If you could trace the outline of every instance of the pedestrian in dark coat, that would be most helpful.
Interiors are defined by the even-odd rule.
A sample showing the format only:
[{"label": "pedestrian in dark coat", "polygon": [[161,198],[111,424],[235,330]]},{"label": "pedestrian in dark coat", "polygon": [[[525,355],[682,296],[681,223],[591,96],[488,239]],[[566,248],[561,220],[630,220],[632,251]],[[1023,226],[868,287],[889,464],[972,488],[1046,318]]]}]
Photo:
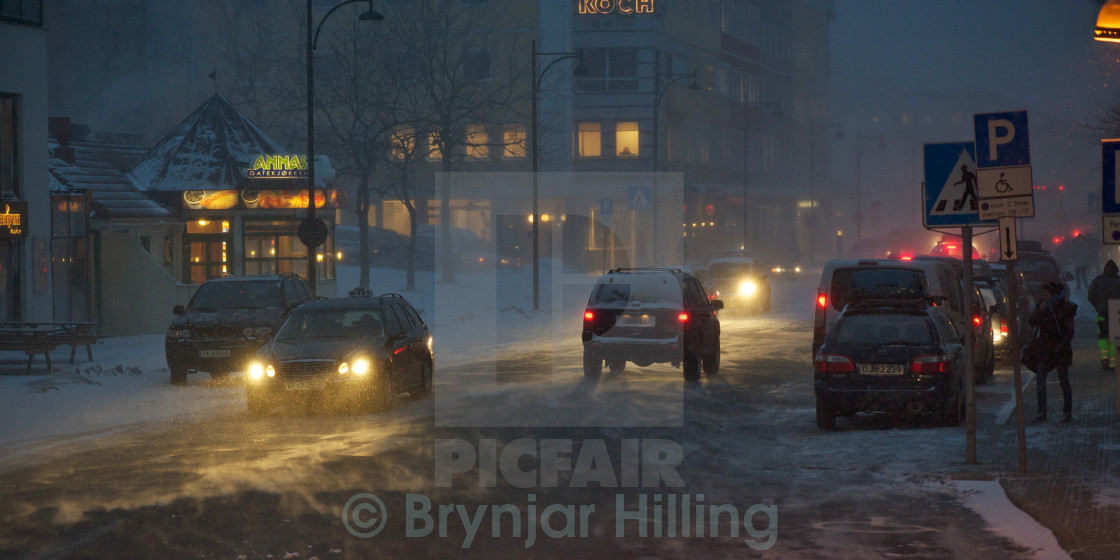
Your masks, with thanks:
[{"label": "pedestrian in dark coat", "polygon": [[1074,334],[1074,318],[1078,307],[1062,293],[1068,293],[1060,283],[1053,282],[1043,285],[1041,292],[1042,296],[1038,305],[1029,318],[1029,324],[1037,329],[1041,358],[1036,373],[1037,415],[1033,420],[1043,423],[1047,418],[1047,406],[1046,383],[1048,372],[1056,369],[1063,394],[1063,422],[1069,422],[1072,417],[1072,391],[1069,379],[1069,368],[1072,364],[1072,341]]},{"label": "pedestrian in dark coat", "polygon": [[1088,300],[1097,312],[1098,340],[1102,369],[1108,371],[1116,365],[1116,348],[1111,342],[1109,334],[1108,313],[1108,300],[1113,299],[1120,299],[1120,269],[1114,261],[1110,259],[1105,264],[1102,273],[1093,279],[1088,290]]}]

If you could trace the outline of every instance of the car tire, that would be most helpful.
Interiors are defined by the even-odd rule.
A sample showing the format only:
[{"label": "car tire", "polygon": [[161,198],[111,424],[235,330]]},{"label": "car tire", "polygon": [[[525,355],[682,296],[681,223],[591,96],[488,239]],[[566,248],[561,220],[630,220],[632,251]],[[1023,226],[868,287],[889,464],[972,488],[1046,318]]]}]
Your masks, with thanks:
[{"label": "car tire", "polygon": [[717,344],[714,348],[703,356],[702,363],[703,373],[707,375],[714,375],[719,372],[721,354],[719,345]]},{"label": "car tire", "polygon": [[184,368],[170,368],[170,384],[179,386],[187,384],[187,370]]},{"label": "car tire", "polygon": [[421,379],[421,383],[419,387],[410,393],[413,396],[419,398],[426,398],[431,396],[433,389],[433,369],[430,363],[425,362],[422,366]]},{"label": "car tire", "polygon": [[836,422],[836,413],[819,398],[818,397],[816,405],[816,422],[818,429],[825,430],[834,430]]},{"label": "car tire", "polygon": [[621,358],[613,358],[607,360],[607,365],[611,374],[619,374],[625,371],[626,365],[626,360]]},{"label": "car tire", "polygon": [[603,360],[602,356],[592,350],[584,348],[583,367],[585,377],[591,379],[599,379],[601,375],[603,366]]},{"label": "car tire", "polygon": [[246,394],[246,398],[248,413],[252,416],[256,417],[266,415],[270,410],[270,405],[267,399],[256,391],[251,389],[247,389]]},{"label": "car tire", "polygon": [[693,382],[700,380],[701,370],[701,357],[698,353],[685,351],[682,362],[683,377],[685,381]]}]

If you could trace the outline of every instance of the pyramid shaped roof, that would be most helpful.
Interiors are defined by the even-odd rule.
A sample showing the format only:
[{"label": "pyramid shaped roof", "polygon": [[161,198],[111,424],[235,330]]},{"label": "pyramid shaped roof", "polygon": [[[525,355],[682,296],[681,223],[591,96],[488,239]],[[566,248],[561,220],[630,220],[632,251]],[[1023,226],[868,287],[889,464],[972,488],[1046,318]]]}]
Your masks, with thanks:
[{"label": "pyramid shaped roof", "polygon": [[[130,172],[129,177],[142,189],[150,191],[225,190],[237,189],[246,185],[243,170],[261,154],[292,154],[265,133],[223,97],[215,94],[160,140]],[[325,183],[317,176],[316,185],[322,189]]]}]

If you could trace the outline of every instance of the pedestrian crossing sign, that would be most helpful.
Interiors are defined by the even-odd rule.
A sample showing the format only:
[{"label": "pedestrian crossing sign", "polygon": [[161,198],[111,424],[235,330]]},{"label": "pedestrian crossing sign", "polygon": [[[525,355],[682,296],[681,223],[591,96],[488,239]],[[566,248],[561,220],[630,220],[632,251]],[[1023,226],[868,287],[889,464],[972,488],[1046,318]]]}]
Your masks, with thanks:
[{"label": "pedestrian crossing sign", "polygon": [[977,195],[977,172],[974,142],[952,142],[948,143],[928,143],[924,145],[923,219],[925,227],[955,227],[982,224],[995,224],[995,221],[982,221],[979,217],[979,203]]},{"label": "pedestrian crossing sign", "polygon": [[630,186],[628,196],[628,210],[649,210],[652,206],[652,188],[648,187]]}]

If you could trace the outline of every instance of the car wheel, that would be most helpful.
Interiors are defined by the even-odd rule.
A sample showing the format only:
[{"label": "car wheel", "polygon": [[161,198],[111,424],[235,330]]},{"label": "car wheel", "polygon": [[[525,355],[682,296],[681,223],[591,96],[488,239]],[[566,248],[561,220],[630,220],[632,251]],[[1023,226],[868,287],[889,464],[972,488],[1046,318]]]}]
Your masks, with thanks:
[{"label": "car wheel", "polygon": [[698,353],[685,351],[682,363],[683,375],[684,379],[691,382],[699,380],[701,372],[701,358]]},{"label": "car wheel", "polygon": [[818,398],[816,405],[816,419],[817,427],[822,430],[831,430],[835,429],[836,415],[834,411]]},{"label": "car wheel", "polygon": [[619,374],[625,371],[626,365],[626,360],[621,358],[612,358],[607,361],[607,364],[611,373],[614,374]]},{"label": "car wheel", "polygon": [[717,344],[716,347],[704,355],[702,360],[703,372],[708,375],[713,375],[718,373],[720,365],[720,359],[721,355],[720,348]]},{"label": "car wheel", "polygon": [[187,381],[187,376],[188,374],[186,368],[170,368],[170,383],[173,385],[186,385]]},{"label": "car wheel", "polygon": [[266,414],[270,411],[270,406],[267,399],[256,391],[251,389],[247,389],[246,394],[248,412],[252,416],[262,416]]},{"label": "car wheel", "polygon": [[412,396],[420,398],[428,397],[432,394],[433,386],[433,373],[432,366],[425,362],[422,367],[421,378],[421,386],[412,392],[411,391]]},{"label": "car wheel", "polygon": [[583,367],[585,377],[592,379],[597,379],[601,376],[603,364],[603,358],[597,353],[592,350],[584,348]]}]

